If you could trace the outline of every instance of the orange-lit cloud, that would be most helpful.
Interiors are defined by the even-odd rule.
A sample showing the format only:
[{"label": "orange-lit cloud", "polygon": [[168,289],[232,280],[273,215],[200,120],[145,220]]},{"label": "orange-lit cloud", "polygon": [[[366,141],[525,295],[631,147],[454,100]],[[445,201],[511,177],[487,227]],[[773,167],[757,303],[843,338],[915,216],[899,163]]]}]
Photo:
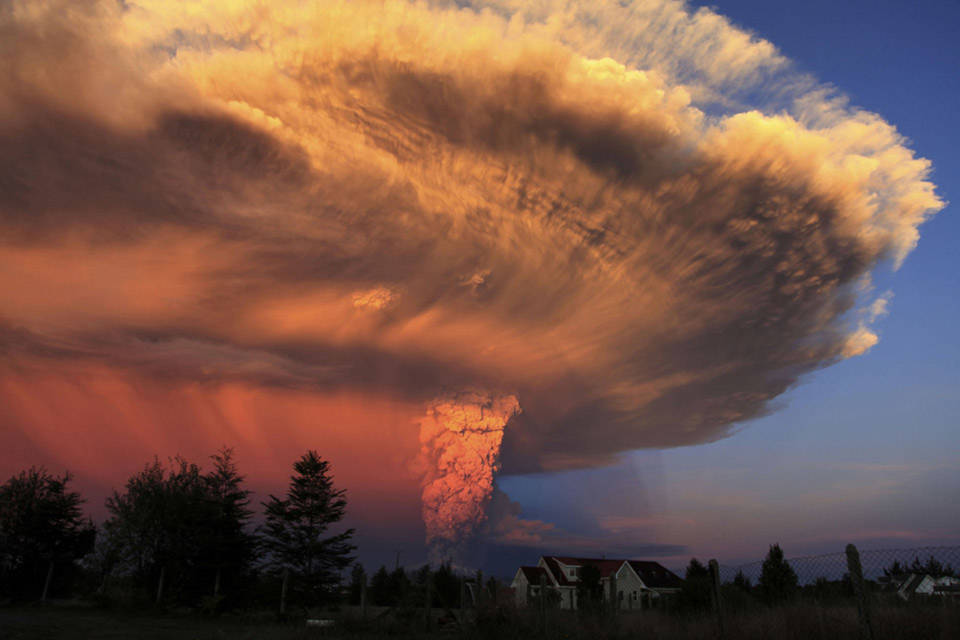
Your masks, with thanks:
[{"label": "orange-lit cloud", "polygon": [[[892,126],[797,74],[771,44],[738,30],[714,12],[673,1],[516,3],[506,0],[461,7],[441,2],[91,2],[13,2],[0,12],[0,52],[11,71],[0,80],[0,376],[6,401],[1,425],[41,450],[64,450],[55,433],[86,421],[106,450],[128,440],[144,451],[197,438],[197,448],[237,439],[324,447],[308,434],[336,401],[396,409],[406,427],[390,436],[389,447],[417,456],[417,418],[438,395],[468,389],[515,398],[523,412],[502,424],[483,468],[518,472],[605,464],[626,449],[700,443],[726,436],[734,423],[760,415],[803,374],[868,350],[878,339],[869,326],[887,307],[870,299],[869,274],[883,259],[899,263],[917,243],[919,224],[943,206],[928,179],[929,162],[914,156]],[[378,467],[367,409],[343,432],[363,486]],[[291,426],[277,432],[244,412],[275,407]],[[770,87],[770,104],[743,104],[760,85]],[[485,474],[472,514],[492,500]],[[178,421],[161,420],[177,404]],[[234,398],[256,397],[256,410]]]}]

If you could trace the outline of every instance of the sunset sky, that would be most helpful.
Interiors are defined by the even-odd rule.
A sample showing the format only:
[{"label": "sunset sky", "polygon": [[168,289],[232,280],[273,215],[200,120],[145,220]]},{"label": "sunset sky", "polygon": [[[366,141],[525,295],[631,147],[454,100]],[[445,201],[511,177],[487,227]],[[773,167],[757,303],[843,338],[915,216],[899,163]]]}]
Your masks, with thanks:
[{"label": "sunset sky", "polygon": [[960,109],[960,7],[950,2],[770,2],[576,1],[192,2],[12,2],[0,9],[0,54],[14,72],[0,78],[0,477],[35,463],[73,472],[95,519],[104,517],[103,497],[155,455],[199,459],[229,445],[258,497],[283,489],[292,461],[310,447],[332,462],[365,563],[420,563],[441,558],[503,574],[543,553],[659,558],[674,568],[694,554],[732,564],[759,558],[776,541],[792,556],[837,551],[849,541],[870,548],[960,544],[960,493],[957,223],[950,204],[960,192],[956,115]]}]

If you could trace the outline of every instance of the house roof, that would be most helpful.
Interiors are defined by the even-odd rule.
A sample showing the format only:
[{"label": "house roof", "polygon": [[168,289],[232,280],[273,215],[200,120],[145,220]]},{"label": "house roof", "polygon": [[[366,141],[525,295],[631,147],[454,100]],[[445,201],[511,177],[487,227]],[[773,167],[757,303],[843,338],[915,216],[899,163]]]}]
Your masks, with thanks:
[{"label": "house roof", "polygon": [[648,588],[657,589],[682,588],[683,581],[675,574],[658,563],[651,561],[641,561],[632,560],[627,561]]},{"label": "house roof", "polygon": [[900,592],[909,593],[913,593],[926,577],[924,574],[911,574],[907,580],[902,584],[899,590]]},{"label": "house roof", "polygon": [[562,570],[559,563],[570,566],[582,567],[588,565],[592,565],[600,569],[601,579],[607,579],[621,568],[627,562],[648,588],[655,589],[672,589],[679,588],[684,584],[678,576],[656,562],[618,559],[594,558],[585,558],[562,556],[544,556],[543,558],[551,575],[559,586],[575,586],[578,580],[570,580]]},{"label": "house roof", "polygon": [[561,586],[574,586],[575,583],[567,579],[567,578],[554,557],[544,556],[543,559],[551,575],[556,583]]},{"label": "house roof", "polygon": [[556,557],[556,559],[566,565],[577,566],[582,567],[587,565],[591,565],[596,567],[600,570],[601,578],[607,578],[621,567],[624,561],[623,559],[607,559],[564,557]]},{"label": "house roof", "polygon": [[538,566],[521,566],[520,569],[528,583],[532,585],[539,585],[541,576],[549,581],[549,578],[545,569]]},{"label": "house roof", "polygon": [[960,594],[960,585],[938,585],[933,587],[934,593],[956,593]]}]

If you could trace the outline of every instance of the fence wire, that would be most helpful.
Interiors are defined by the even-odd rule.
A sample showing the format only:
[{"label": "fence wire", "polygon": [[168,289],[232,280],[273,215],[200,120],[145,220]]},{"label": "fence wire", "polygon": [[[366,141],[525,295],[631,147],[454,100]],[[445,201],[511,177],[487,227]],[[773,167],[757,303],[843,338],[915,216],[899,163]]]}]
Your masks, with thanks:
[{"label": "fence wire", "polygon": [[[864,579],[880,584],[901,581],[910,575],[930,575],[934,577],[960,577],[960,546],[930,546],[902,549],[859,549]],[[848,572],[846,553],[842,551],[837,553],[789,558],[785,559],[796,574],[800,585],[810,585],[821,579],[832,581],[843,580]],[[723,583],[733,583],[739,574],[753,585],[757,585],[762,574],[764,561],[760,560],[736,566],[720,564],[720,578]]]}]

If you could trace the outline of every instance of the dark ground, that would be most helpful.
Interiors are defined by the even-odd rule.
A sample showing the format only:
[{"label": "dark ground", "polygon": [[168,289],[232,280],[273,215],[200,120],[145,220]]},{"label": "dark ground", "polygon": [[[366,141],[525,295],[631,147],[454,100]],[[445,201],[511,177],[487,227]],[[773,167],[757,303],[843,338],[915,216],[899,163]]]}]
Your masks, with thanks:
[{"label": "dark ground", "polygon": [[236,640],[304,638],[319,636],[314,630],[308,630],[299,625],[282,625],[274,623],[235,618],[206,619],[194,616],[121,613],[100,609],[50,606],[46,607],[35,607],[0,609],[0,640],[187,640]]},{"label": "dark ground", "polygon": [[[195,613],[133,612],[65,604],[45,606],[0,607],[0,640],[292,640],[321,638],[353,640],[370,640],[381,638],[431,640],[603,640],[716,640],[715,620],[708,616],[672,616],[649,611],[618,615],[615,621],[583,618],[572,612],[551,612],[546,620],[539,619],[529,610],[460,630],[455,623],[441,629],[437,623],[443,612],[435,611],[433,632],[424,632],[422,615],[417,612],[404,624],[371,614],[367,623],[361,623],[346,610],[334,630],[307,628],[303,618],[280,624],[272,613],[204,617]],[[858,638],[857,614],[854,607],[827,607],[799,604],[726,617],[726,640],[838,640]],[[950,603],[945,606],[923,607],[889,607],[873,611],[874,640],[960,640],[960,603]]]}]

